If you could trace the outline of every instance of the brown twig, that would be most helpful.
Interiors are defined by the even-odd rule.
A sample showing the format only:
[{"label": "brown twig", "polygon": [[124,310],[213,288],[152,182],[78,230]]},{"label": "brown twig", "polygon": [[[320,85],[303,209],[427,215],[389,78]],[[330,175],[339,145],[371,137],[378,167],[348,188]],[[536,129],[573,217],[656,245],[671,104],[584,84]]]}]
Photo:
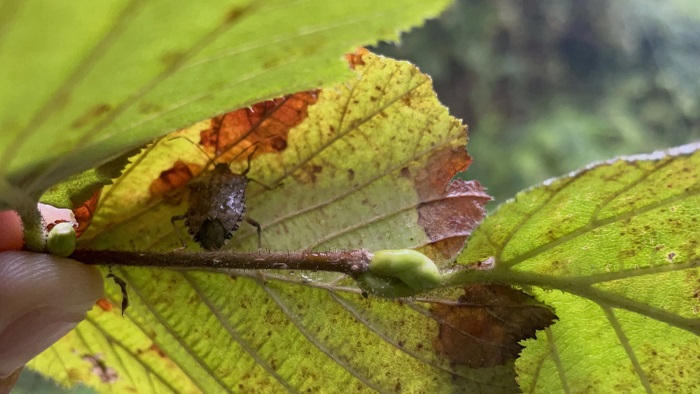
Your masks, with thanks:
[{"label": "brown twig", "polygon": [[245,252],[216,251],[196,252],[181,251],[163,252],[144,252],[109,250],[98,250],[78,249],[70,257],[86,264],[97,265],[127,266],[214,270],[221,269],[311,270],[316,271],[340,272],[351,276],[355,276],[367,272],[372,255],[369,251],[361,249],[318,252],[287,252],[267,251]]}]

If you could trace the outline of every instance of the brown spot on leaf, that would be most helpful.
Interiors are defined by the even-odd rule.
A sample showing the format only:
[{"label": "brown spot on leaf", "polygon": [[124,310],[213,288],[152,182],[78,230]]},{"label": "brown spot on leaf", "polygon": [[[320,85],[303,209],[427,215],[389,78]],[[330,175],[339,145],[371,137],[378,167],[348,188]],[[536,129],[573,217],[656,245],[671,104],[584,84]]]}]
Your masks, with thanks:
[{"label": "brown spot on leaf", "polygon": [[249,5],[245,7],[233,7],[225,14],[224,24],[230,24],[235,22],[245,15],[253,5]]},{"label": "brown spot on leaf", "polygon": [[[451,181],[457,173],[465,170],[472,161],[463,146],[448,147],[434,151],[425,167],[419,169],[413,177],[416,191],[421,202],[418,208],[419,217],[418,224],[423,228],[429,239],[430,244],[421,248],[421,252],[438,261],[449,261],[462,249],[468,237],[486,215],[485,204],[492,199],[478,182],[474,181],[455,180]],[[405,176],[402,168],[401,174]]]},{"label": "brown spot on leaf", "polygon": [[154,343],[152,343],[148,350],[152,351],[157,353],[160,357],[164,358],[168,357],[166,355],[161,348]]},{"label": "brown spot on leaf", "polygon": [[617,256],[618,260],[627,260],[635,257],[638,251],[634,250],[622,250],[617,253]]},{"label": "brown spot on leaf", "polygon": [[157,197],[161,197],[172,198],[180,190],[193,178],[195,174],[201,172],[201,167],[195,164],[185,162],[178,160],[174,164],[170,169],[161,172],[160,176],[151,183],[149,190],[152,196]]},{"label": "brown spot on leaf", "polygon": [[143,102],[139,104],[138,108],[140,113],[146,115],[150,115],[155,113],[161,110],[160,106],[156,104],[145,102]]},{"label": "brown spot on leaf", "polygon": [[164,63],[166,67],[171,67],[183,60],[185,58],[186,54],[182,52],[168,52],[161,55],[160,60]]},{"label": "brown spot on leaf", "polygon": [[80,128],[91,122],[96,120],[111,110],[111,105],[104,103],[103,104],[99,104],[89,109],[81,115],[73,122],[71,126],[75,129]]},{"label": "brown spot on leaf", "polygon": [[113,383],[119,379],[119,377],[116,370],[106,364],[102,359],[102,355],[98,354],[90,355],[87,354],[82,356],[82,359],[90,363],[92,367],[91,372],[99,377],[102,383]]},{"label": "brown spot on leaf", "polygon": [[80,206],[72,210],[76,219],[78,223],[78,227],[75,229],[77,237],[80,237],[87,229],[91,223],[92,218],[95,211],[97,207],[101,193],[101,189],[99,189],[94,192],[92,196]]},{"label": "brown spot on leaf", "polygon": [[104,298],[101,298],[96,301],[96,305],[102,309],[103,311],[107,312],[111,311],[114,307],[114,306],[108,299]]},{"label": "brown spot on leaf", "polygon": [[[652,386],[667,387],[672,387],[676,389],[666,391],[673,392],[697,392],[697,378],[691,378],[697,375],[697,364],[700,358],[694,348],[675,345],[665,346],[654,343],[645,343],[635,348],[635,353],[642,359],[641,366],[644,371],[648,371],[648,376],[649,382]],[[694,386],[688,390],[684,391],[688,386],[688,382]]]},{"label": "brown spot on leaf", "polygon": [[469,285],[464,288],[465,294],[459,298],[459,305],[433,304],[431,311],[439,323],[439,332],[433,343],[436,350],[445,356],[453,363],[475,368],[489,367],[503,364],[517,357],[522,348],[518,341],[534,337],[536,330],[542,329],[550,325],[557,317],[548,309],[535,303],[533,298],[520,291],[501,285]]},{"label": "brown spot on leaf", "polygon": [[672,262],[676,255],[676,253],[672,252],[670,252],[667,257],[670,262]]},{"label": "brown spot on leaf", "polygon": [[279,152],[287,148],[287,143],[286,139],[280,137],[276,137],[271,140],[271,148]]},{"label": "brown spot on leaf", "polygon": [[200,135],[200,144],[207,150],[213,152],[219,162],[230,162],[240,154],[242,150],[255,145],[258,152],[278,152],[285,149],[287,145],[287,137],[290,130],[305,120],[308,115],[308,107],[316,102],[318,97],[318,91],[306,91],[296,93],[279,98],[258,103],[247,108],[243,108],[212,119],[210,128],[202,131]]},{"label": "brown spot on leaf", "polygon": [[361,58],[370,51],[362,47],[358,47],[356,51],[353,53],[346,54],[345,57],[349,64],[351,69],[355,69],[359,65],[365,65],[364,60]]},{"label": "brown spot on leaf", "polygon": [[477,181],[454,180],[441,195],[420,204],[418,208],[419,217],[418,222],[424,229],[432,244],[422,248],[422,251],[437,260],[450,260],[463,248],[467,238],[483,219],[486,214],[484,207],[491,198]]},{"label": "brown spot on leaf", "polygon": [[321,173],[323,169],[323,167],[316,165],[312,165],[309,172],[309,176],[311,180],[312,183],[315,183],[317,178],[316,179],[316,175]]},{"label": "brown spot on leaf", "polygon": [[347,170],[348,176],[348,181],[351,182],[354,180],[355,173],[353,169],[349,169]]}]

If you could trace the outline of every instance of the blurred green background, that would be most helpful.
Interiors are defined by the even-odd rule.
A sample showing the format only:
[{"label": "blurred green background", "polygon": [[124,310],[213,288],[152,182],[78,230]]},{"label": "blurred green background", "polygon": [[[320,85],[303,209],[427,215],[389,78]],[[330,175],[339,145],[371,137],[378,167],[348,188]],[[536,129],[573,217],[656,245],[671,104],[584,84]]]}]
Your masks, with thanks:
[{"label": "blurred green background", "polygon": [[551,177],[565,174],[592,162],[629,154],[650,152],[700,139],[700,4],[695,0],[585,0],[459,0],[439,20],[429,21],[424,28],[405,34],[400,44],[383,44],[373,49],[390,57],[409,60],[433,77],[435,88],[441,101],[470,127],[469,152],[475,161],[463,177],[479,180],[497,200],[491,209],[517,192]]},{"label": "blurred green background", "polygon": [[[470,127],[469,151],[475,160],[464,178],[479,180],[496,199],[491,208],[511,197],[518,191],[547,179],[582,167],[591,162],[621,155],[648,152],[700,139],[700,7],[696,0],[469,0],[459,0],[438,20],[430,21],[422,28],[406,34],[400,44],[381,44],[372,50],[392,57],[409,60],[433,77],[438,96],[456,117],[462,118]],[[54,393],[64,391],[26,370],[13,393]],[[88,393],[89,389],[80,387],[71,392]]]}]

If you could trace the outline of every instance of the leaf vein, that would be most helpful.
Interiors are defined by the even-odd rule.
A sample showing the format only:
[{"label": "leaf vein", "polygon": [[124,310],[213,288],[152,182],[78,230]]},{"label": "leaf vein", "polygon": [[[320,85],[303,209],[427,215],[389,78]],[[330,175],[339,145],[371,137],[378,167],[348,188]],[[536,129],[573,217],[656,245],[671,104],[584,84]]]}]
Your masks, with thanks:
[{"label": "leaf vein", "polygon": [[202,301],[211,311],[215,316],[221,325],[248,355],[270,375],[275,379],[290,392],[298,392],[298,389],[293,387],[271,367],[249,343],[243,339],[240,334],[226,319],[221,312],[204,293],[200,287],[195,282],[188,273],[184,272],[181,274]]},{"label": "leaf vein", "polygon": [[48,349],[51,349],[54,354],[55,352],[55,357],[61,365],[60,370],[63,374],[64,375],[64,379],[72,383],[74,383],[75,382],[71,382],[70,377],[68,374],[68,370],[69,370],[65,361],[62,356],[62,353],[57,350],[55,346],[53,346]]},{"label": "leaf vein", "polygon": [[542,368],[546,359],[551,355],[548,351],[547,353],[543,354],[538,361],[537,364],[535,371],[533,375],[531,384],[529,392],[533,394],[536,390],[537,383],[541,374]]},{"label": "leaf vein", "polygon": [[[217,383],[225,392],[232,393],[232,392],[225,383],[221,381],[219,377],[212,371],[210,366],[196,354],[172,328],[168,323],[155,309],[148,300],[144,297],[140,288],[134,284],[134,281],[130,279],[130,275],[127,274],[125,270],[120,270],[120,274],[128,283],[134,294],[139,298],[150,313],[160,324],[180,345],[185,352],[191,356]],[[193,382],[196,382],[192,376],[190,376]],[[182,367],[181,369],[187,373]],[[201,385],[197,384],[202,389]],[[131,321],[136,324],[134,320]]]},{"label": "leaf vein", "polygon": [[376,19],[384,15],[384,13],[378,13],[367,17],[357,18],[331,24],[320,25],[314,27],[310,26],[301,31],[296,34],[280,35],[270,38],[266,38],[261,42],[248,42],[244,45],[227,50],[218,51],[216,56],[212,56],[186,65],[183,69],[191,68],[249,52],[264,47],[296,41],[305,36],[311,36],[317,33],[326,33],[332,30],[352,25],[364,26],[369,20]]},{"label": "leaf vein", "polygon": [[566,379],[565,374],[562,363],[558,355],[558,351],[556,345],[553,334],[550,328],[548,326],[545,330],[550,351],[549,353],[553,359],[555,364],[562,387],[563,391],[567,394],[571,392],[568,386]]},{"label": "leaf vein", "polygon": [[309,332],[306,329],[298,318],[288,307],[282,300],[279,294],[278,294],[269,287],[259,281],[255,281],[269,296],[287,316],[292,323],[297,329],[308,341],[319,349],[324,354],[365,385],[376,391],[381,392],[381,388],[356,371],[346,361],[342,360],[323,344]]},{"label": "leaf vein", "polygon": [[[97,353],[93,350],[88,341],[86,341],[81,331],[76,328],[76,334],[79,338],[85,345],[86,348],[90,354],[90,356],[93,356],[97,358]],[[107,340],[108,347],[109,346],[116,357],[116,363],[121,364],[121,366],[124,370],[127,377],[128,376],[129,381],[134,382],[132,377],[129,372],[125,369],[125,365],[123,364],[121,360],[116,353],[115,347]],[[114,392],[114,388],[110,384],[106,384],[110,392]],[[86,355],[81,355],[82,357]]]},{"label": "leaf vein", "polygon": [[[118,105],[93,127],[83,134],[80,144],[84,145],[98,135],[101,140],[106,140],[114,136],[98,132],[111,123],[129,108],[130,108],[142,98],[174,74],[193,56],[205,48],[212,42],[230,28],[231,24],[220,24],[207,33],[206,33],[185,52],[182,57],[168,66],[166,70],[159,74],[129,97]],[[50,171],[46,171],[33,179],[33,181],[28,189],[33,190],[36,185],[41,183]],[[53,163],[53,167],[57,168],[65,161],[67,156],[63,156]]]},{"label": "leaf vein", "polygon": [[[307,249],[312,250],[328,242],[341,236],[369,225],[398,215],[404,212],[414,209],[418,204],[411,204],[395,210],[389,211],[352,225],[347,226],[318,239],[307,246]],[[441,196],[421,202],[426,203],[460,198],[463,196]],[[456,237],[461,237],[461,235],[449,236],[451,237],[437,239],[430,242],[436,242],[444,239]],[[413,248],[422,245],[404,245],[405,248]]]},{"label": "leaf vein", "polygon": [[630,278],[641,276],[656,274],[674,272],[682,270],[695,268],[700,266],[700,260],[692,260],[684,263],[671,263],[618,271],[608,273],[604,273],[587,276],[578,277],[574,279],[580,284],[589,285]]},{"label": "leaf vein", "polygon": [[[153,149],[166,137],[160,137],[154,142],[146,147],[143,152],[136,157],[135,161],[126,167],[122,172],[121,176],[113,180],[112,185],[104,191],[100,197],[103,204],[109,201],[112,195],[112,191],[116,188],[123,182],[127,179],[130,173],[153,152]],[[105,230],[109,228],[110,227],[105,227]]]},{"label": "leaf vein", "polygon": [[[560,188],[553,191],[549,190],[550,194],[537,208],[530,212],[526,213],[519,223],[516,224],[503,241],[495,257],[497,264],[501,261],[503,252],[512,239],[524,225],[549,204],[550,201],[557,196],[560,192],[564,190],[573,183],[573,178],[566,179],[566,183]],[[511,267],[516,264],[518,263],[511,263]],[[500,264],[508,264],[507,262],[503,262]]]},{"label": "leaf vein", "polygon": [[552,249],[573,239],[609,224],[643,214],[652,210],[666,206],[688,198],[694,197],[700,194],[700,189],[674,196],[649,204],[645,206],[594,222],[592,222],[556,239],[528,251],[501,263],[511,268],[514,266],[533,257]]},{"label": "leaf vein", "polygon": [[[102,333],[102,335],[112,343],[128,351],[125,345],[118,339],[111,335],[110,331],[105,329],[95,321],[89,314],[85,320]],[[161,377],[159,373],[152,369],[152,365],[142,362],[139,358],[135,357],[138,363],[151,375],[155,376],[159,381],[172,390],[172,392],[177,392],[167,379]],[[144,332],[141,326],[137,324],[133,319],[129,319],[136,328],[143,333]],[[190,376],[190,380],[194,382],[194,381]]]},{"label": "leaf vein", "polygon": [[[448,373],[454,378],[459,378],[480,384],[485,384],[485,382],[479,381],[471,377],[463,375],[432,362],[420,356],[416,353],[411,351],[395,342],[377,329],[357,310],[351,306],[344,300],[331,290],[327,290],[328,294],[339,304],[354,317],[386,343],[419,361],[435,369]],[[506,386],[498,386],[502,388]]]},{"label": "leaf vein", "polygon": [[645,389],[647,393],[653,393],[647,376],[640,364],[629,342],[629,340],[622,329],[619,321],[616,317],[613,310],[606,306],[599,304],[599,305],[604,312],[606,317],[609,322],[631,362],[640,382]]},{"label": "leaf vein", "polygon": [[[24,5],[28,2],[20,0],[15,0],[9,1],[10,0],[0,3],[0,50],[2,50],[2,46],[4,45],[5,41],[10,35],[9,33],[16,24],[17,19],[16,16],[19,15],[20,5]],[[0,177],[4,178],[4,176],[0,172]]]},{"label": "leaf vein", "polygon": [[[670,164],[674,162],[674,161],[666,157],[666,161],[661,163],[657,166],[650,170],[646,171],[642,174],[635,180],[626,185],[621,189],[616,192],[612,193],[599,205],[591,216],[591,222],[594,223],[599,220],[598,216],[602,210],[611,202],[616,198],[628,191],[637,186],[643,182],[651,176],[656,173]],[[631,162],[636,165],[636,162]]]},{"label": "leaf vein", "polygon": [[[272,183],[277,184],[296,171],[318,155],[334,143],[357,129],[377,116],[379,113],[395,104],[403,97],[408,95],[430,81],[426,79],[413,86],[409,87],[406,91],[379,107],[371,114],[363,119],[359,119],[359,121],[344,131],[341,127],[347,112],[347,107],[350,103],[353,94],[348,96],[345,109],[342,113],[337,134],[324,143],[315,151],[309,153],[308,157],[285,171],[280,177]],[[353,92],[359,84],[359,82],[352,86]]]},{"label": "leaf vein", "polygon": [[[21,150],[22,146],[36,133],[55,110],[62,108],[61,101],[70,94],[71,90],[87,76],[94,65],[123,32],[128,23],[144,2],[132,0],[117,17],[115,23],[95,45],[86,56],[79,61],[71,73],[46,102],[33,116],[21,132],[17,133],[14,140],[10,145],[14,148],[5,150],[2,163],[10,163]],[[77,142],[82,144],[84,140]]]},{"label": "leaf vein", "polygon": [[573,282],[568,278],[556,278],[548,276],[521,272],[519,272],[506,283],[537,286],[546,289],[556,289],[603,304],[613,307],[623,309],[655,319],[690,332],[696,335],[700,335],[700,319],[686,318],[656,307],[629,299],[623,296],[597,289],[594,287],[580,284]]},{"label": "leaf vein", "polygon": [[410,301],[406,304],[417,312],[427,317],[432,319],[438,323],[438,324],[442,324],[471,339],[484,345],[496,348],[498,347],[505,348],[505,345],[500,344],[496,344],[488,341],[482,338],[476,336],[457,327],[456,327],[445,320],[436,316],[421,306],[416,305]]},{"label": "leaf vein", "polygon": [[[420,157],[433,153],[451,144],[453,141],[448,141],[443,144],[432,147],[423,152],[418,156],[411,157],[407,160],[403,161],[392,167],[383,173],[370,178],[367,181],[350,188],[346,188],[340,193],[319,203],[296,210],[285,215],[280,215],[271,221],[266,223],[262,223],[264,228],[268,228],[296,217],[315,210],[328,206],[365,188],[375,182],[406,166],[406,165],[415,161]],[[256,235],[252,232],[248,232],[243,236],[238,238],[240,242]],[[426,201],[431,202],[436,200]]]}]

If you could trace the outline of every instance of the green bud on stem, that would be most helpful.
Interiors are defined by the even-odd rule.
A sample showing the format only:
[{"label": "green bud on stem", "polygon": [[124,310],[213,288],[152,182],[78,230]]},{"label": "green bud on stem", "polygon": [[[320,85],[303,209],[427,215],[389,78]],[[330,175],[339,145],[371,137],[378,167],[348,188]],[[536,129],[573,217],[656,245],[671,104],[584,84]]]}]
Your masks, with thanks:
[{"label": "green bud on stem", "polygon": [[369,271],[357,277],[358,284],[366,291],[379,296],[391,298],[411,296],[431,289],[436,287],[441,283],[442,277],[436,265],[431,259],[419,252],[407,249],[399,250],[384,250],[375,253],[369,265]]},{"label": "green bud on stem", "polygon": [[57,256],[66,257],[72,254],[76,247],[76,233],[71,223],[64,222],[55,225],[48,234],[47,241],[47,249],[49,253]]}]

